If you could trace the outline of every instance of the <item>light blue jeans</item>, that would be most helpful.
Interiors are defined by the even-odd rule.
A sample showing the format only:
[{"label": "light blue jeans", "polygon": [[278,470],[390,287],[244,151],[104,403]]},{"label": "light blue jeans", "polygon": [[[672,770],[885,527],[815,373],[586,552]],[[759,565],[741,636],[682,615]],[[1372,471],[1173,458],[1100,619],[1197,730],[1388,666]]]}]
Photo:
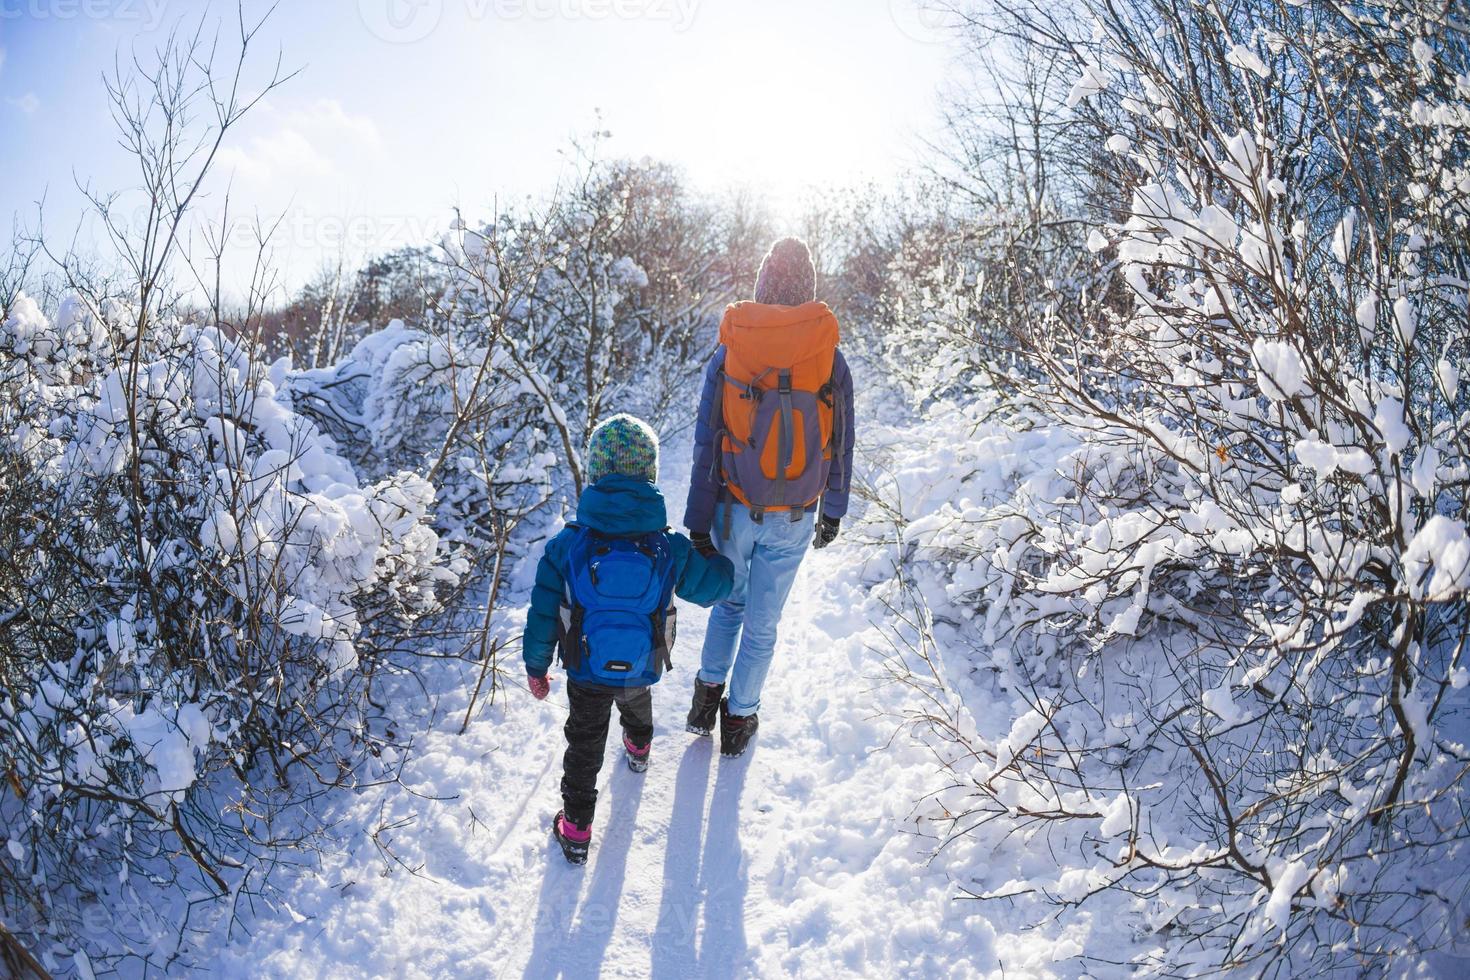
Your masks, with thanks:
[{"label": "light blue jeans", "polygon": [[728,702],[731,714],[745,716],[758,712],[760,695],[774,652],[781,615],[801,563],[813,539],[815,515],[807,512],[795,523],[784,513],[769,514],[760,524],[752,520],[748,511],[738,505],[732,509],[730,533],[724,534],[724,507],[718,506],[712,536],[717,549],[733,563],[735,570],[733,589],[728,599],[716,605],[710,614],[698,677],[708,683],[724,683],[729,678]]}]

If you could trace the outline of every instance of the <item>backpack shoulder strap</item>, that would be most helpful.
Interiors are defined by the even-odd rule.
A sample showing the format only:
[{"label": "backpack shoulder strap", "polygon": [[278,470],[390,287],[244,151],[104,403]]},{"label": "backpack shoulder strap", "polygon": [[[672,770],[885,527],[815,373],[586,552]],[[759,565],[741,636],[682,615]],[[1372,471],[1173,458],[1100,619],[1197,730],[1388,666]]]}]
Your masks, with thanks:
[{"label": "backpack shoulder strap", "polygon": [[838,366],[846,364],[839,349],[834,354],[833,373],[818,392],[818,396],[832,412],[831,448],[832,452],[832,470],[837,476],[840,485],[848,478],[843,471],[843,464],[846,448],[846,408],[837,380]]},{"label": "backpack shoulder strap", "polygon": [[568,605],[578,605],[578,599],[573,583],[582,577],[585,570],[578,565],[586,561],[591,546],[597,541],[606,537],[595,528],[585,524],[570,522],[565,527],[574,534],[565,554],[566,566],[563,571],[566,584],[566,600]]}]

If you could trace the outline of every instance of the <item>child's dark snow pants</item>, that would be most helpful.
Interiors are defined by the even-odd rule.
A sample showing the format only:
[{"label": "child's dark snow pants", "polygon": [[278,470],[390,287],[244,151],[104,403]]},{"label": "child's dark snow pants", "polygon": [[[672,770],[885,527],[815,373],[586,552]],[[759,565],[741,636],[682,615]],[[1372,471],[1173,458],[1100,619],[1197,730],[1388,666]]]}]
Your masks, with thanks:
[{"label": "child's dark snow pants", "polygon": [[584,827],[592,822],[597,796],[597,778],[603,763],[612,705],[617,702],[622,726],[630,741],[639,749],[650,744],[653,733],[651,687],[617,688],[569,681],[566,685],[571,709],[564,729],[567,742],[562,783],[564,811],[569,820]]}]

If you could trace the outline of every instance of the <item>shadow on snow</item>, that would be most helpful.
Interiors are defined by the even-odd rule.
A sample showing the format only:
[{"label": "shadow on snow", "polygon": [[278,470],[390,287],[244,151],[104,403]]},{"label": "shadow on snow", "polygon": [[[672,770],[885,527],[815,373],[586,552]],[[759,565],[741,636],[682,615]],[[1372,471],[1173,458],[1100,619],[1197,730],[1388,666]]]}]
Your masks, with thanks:
[{"label": "shadow on snow", "polygon": [[[733,977],[744,967],[747,947],[744,917],[749,874],[740,839],[740,803],[750,759],[721,761],[710,793],[712,739],[699,738],[686,748],[678,768],[671,818],[666,837],[660,906],[651,942],[651,971],[653,978]],[[594,842],[594,862],[589,873],[564,865],[554,842],[548,841],[549,863],[543,882],[534,924],[533,951],[524,975],[527,979],[598,976],[618,922],[618,913],[643,790],[643,779],[620,766],[610,781],[604,819],[607,834]],[[707,794],[712,795],[707,827],[704,815]]]}]

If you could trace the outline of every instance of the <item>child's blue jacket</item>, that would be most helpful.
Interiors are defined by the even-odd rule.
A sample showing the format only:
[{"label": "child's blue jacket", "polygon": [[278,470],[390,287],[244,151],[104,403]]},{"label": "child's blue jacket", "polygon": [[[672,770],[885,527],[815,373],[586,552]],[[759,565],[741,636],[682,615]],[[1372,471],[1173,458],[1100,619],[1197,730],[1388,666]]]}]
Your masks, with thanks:
[{"label": "child's blue jacket", "polygon": [[[707,607],[727,598],[733,586],[733,565],[720,554],[707,559],[693,548],[687,536],[669,531],[665,501],[657,486],[634,477],[611,475],[584,490],[578,502],[576,523],[613,537],[634,537],[660,530],[665,531],[675,566],[675,593],[679,598]],[[556,649],[558,616],[565,592],[567,554],[576,531],[565,528],[549,541],[539,562],[522,644],[523,656],[529,676],[545,677]],[[571,671],[568,679],[589,681]]]}]

